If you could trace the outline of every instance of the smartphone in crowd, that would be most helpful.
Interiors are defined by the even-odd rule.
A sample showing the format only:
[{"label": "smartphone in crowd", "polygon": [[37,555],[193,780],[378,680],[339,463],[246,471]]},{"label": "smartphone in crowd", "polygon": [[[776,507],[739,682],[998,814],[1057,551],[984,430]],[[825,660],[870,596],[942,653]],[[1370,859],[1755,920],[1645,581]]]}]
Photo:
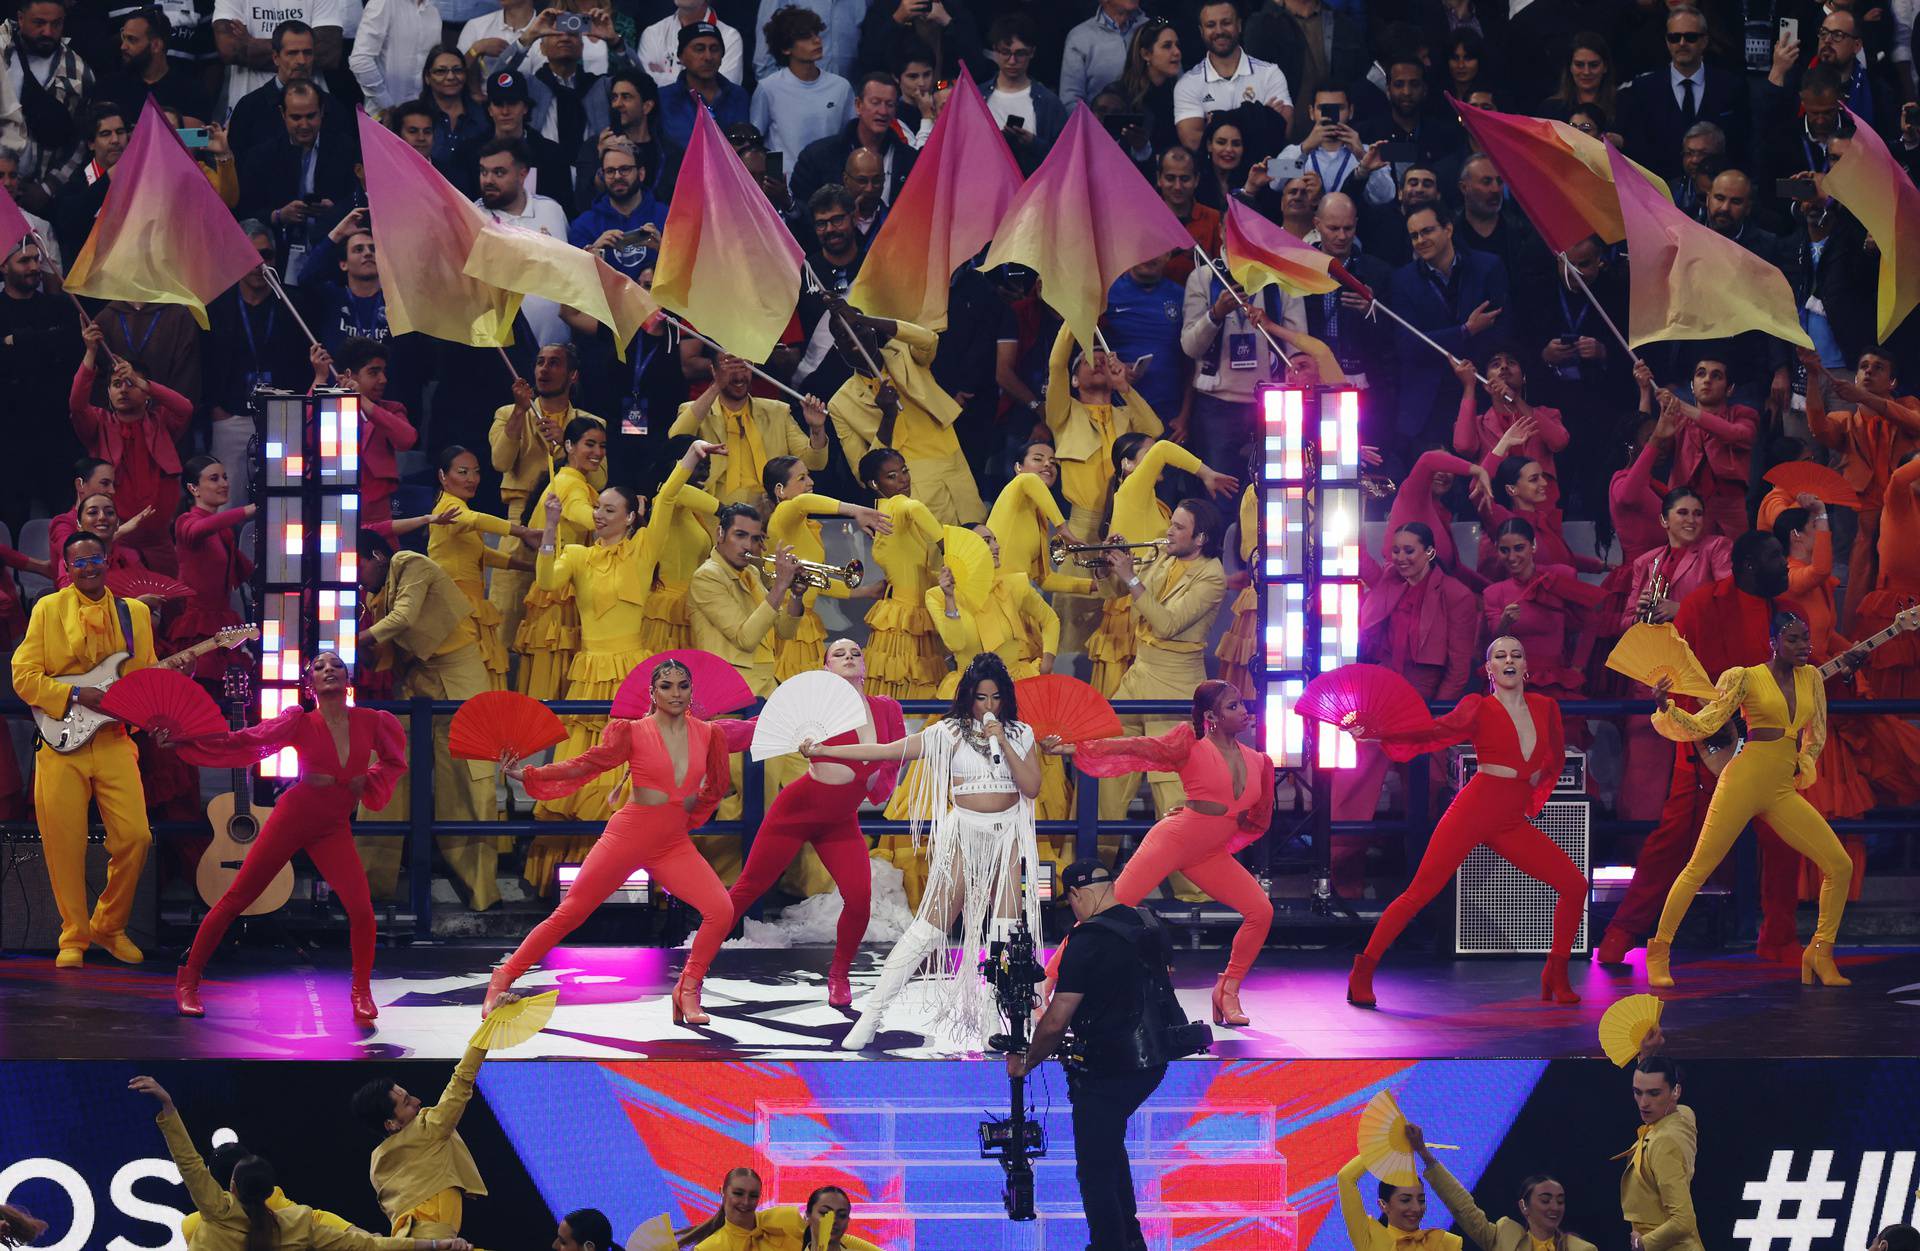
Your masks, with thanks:
[{"label": "smartphone in crowd", "polygon": [[1339,121],[1340,106],[1336,104],[1324,103],[1318,105],[1318,114],[1321,121],[1328,125],[1337,125]]},{"label": "smartphone in crowd", "polygon": [[784,177],[784,151],[770,150],[765,153],[767,175],[778,178]]},{"label": "smartphone in crowd", "polygon": [[1017,115],[1010,115],[1006,122],[1006,128],[1013,130],[1024,130],[1026,125],[1026,120],[1023,116]]},{"label": "smartphone in crowd", "polygon": [[175,130],[184,146],[190,149],[204,149],[210,146],[210,130],[206,127],[184,127]]},{"label": "smartphone in crowd", "polygon": [[1776,180],[1776,196],[1797,200],[1811,200],[1816,196],[1816,189],[1814,183],[1808,179],[1787,178]]},{"label": "smartphone in crowd", "polygon": [[1781,18],[1779,24],[1782,40],[1797,43],[1799,39],[1799,23],[1797,18]]}]

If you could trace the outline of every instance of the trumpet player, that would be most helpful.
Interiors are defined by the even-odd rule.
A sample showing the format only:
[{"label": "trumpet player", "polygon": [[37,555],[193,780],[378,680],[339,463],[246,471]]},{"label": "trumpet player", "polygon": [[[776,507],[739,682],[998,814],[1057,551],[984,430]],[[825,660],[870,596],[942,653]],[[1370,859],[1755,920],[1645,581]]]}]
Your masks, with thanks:
[{"label": "trumpet player", "polygon": [[[1144,567],[1136,562],[1131,547],[1117,547],[1109,553],[1099,584],[1105,595],[1130,602],[1135,660],[1113,692],[1112,699],[1187,699],[1206,678],[1206,640],[1225,593],[1225,576],[1220,557],[1225,526],[1219,511],[1206,499],[1183,499],[1167,521],[1164,550]],[[1101,819],[1123,819],[1139,784],[1139,774],[1101,780]],[[1185,794],[1176,774],[1150,774],[1157,817],[1185,800]],[[1123,735],[1155,736],[1174,728],[1180,718],[1122,717]],[[1123,544],[1129,536],[1116,532],[1109,541]]]},{"label": "trumpet player", "polygon": [[828,566],[817,515],[837,515],[853,519],[870,537],[892,533],[892,520],[878,509],[850,504],[812,492],[811,465],[799,457],[784,455],[767,460],[763,472],[763,485],[771,510],[765,529],[778,549],[791,549],[801,564],[801,623],[792,635],[783,635],[775,650],[774,678],[779,682],[820,666],[827,635],[813,603],[822,592],[837,599],[872,599],[881,591],[878,583],[862,589],[850,586],[848,581],[819,575]]}]

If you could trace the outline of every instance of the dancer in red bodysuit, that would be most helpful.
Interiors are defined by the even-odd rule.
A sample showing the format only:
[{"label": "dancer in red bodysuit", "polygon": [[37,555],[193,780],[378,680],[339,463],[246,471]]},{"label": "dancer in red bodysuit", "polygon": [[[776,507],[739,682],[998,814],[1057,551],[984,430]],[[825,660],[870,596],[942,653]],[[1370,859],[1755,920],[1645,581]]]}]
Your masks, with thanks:
[{"label": "dancer in red bodysuit", "polygon": [[1403,760],[1469,740],[1477,750],[1478,770],[1440,819],[1409,887],[1384,910],[1364,952],[1355,958],[1348,989],[1349,1002],[1370,1006],[1376,1002],[1371,979],[1381,957],[1419,910],[1437,896],[1475,846],[1483,843],[1525,873],[1557,891],[1552,952],[1542,972],[1541,998],[1567,1004],[1580,1002],[1567,980],[1568,955],[1580,924],[1588,883],[1564,851],[1526,820],[1541,810],[1561,773],[1566,755],[1559,704],[1544,696],[1526,693],[1527,663],[1523,646],[1515,638],[1496,638],[1487,651],[1486,672],[1494,690],[1490,696],[1470,695],[1426,729],[1386,736],[1379,741],[1391,756]]},{"label": "dancer in red bodysuit", "polygon": [[351,998],[355,1017],[371,1021],[377,1014],[369,984],[375,945],[375,920],[365,873],[348,826],[359,803],[375,811],[385,807],[399,778],[406,773],[404,733],[393,714],[346,704],[350,672],[337,653],[318,652],[308,667],[307,681],[318,706],[312,712],[296,706],[269,721],[241,730],[176,742],[179,758],[190,765],[243,768],[291,746],[300,756],[301,779],[281,796],[231,885],[202,922],[176,981],[176,1006],[182,1016],[204,1017],[199,995],[200,974],[233,920],[244,912],[297,851],[306,851],[348,913],[353,969]]},{"label": "dancer in red bodysuit", "polygon": [[704,1026],[710,1020],[700,1007],[700,988],[707,968],[732,924],[733,910],[725,888],[689,836],[712,815],[729,784],[727,738],[711,724],[689,715],[693,687],[687,667],[670,658],[654,665],[650,682],[654,710],[643,719],[610,719],[599,745],[568,760],[525,770],[517,758],[502,758],[504,775],[521,781],[533,799],[556,799],[578,790],[590,779],[622,763],[630,769],[631,796],[598,838],[563,900],[492,975],[483,1004],[484,1017],[515,981],[569,934],[640,867],[669,894],[692,905],[703,918],[673,994],[674,1023]]},{"label": "dancer in red bodysuit", "polygon": [[[839,889],[843,903],[828,980],[828,1004],[834,1007],[851,1007],[850,963],[867,928],[871,912],[871,873],[868,844],[857,817],[862,801],[884,804],[894,787],[900,762],[845,762],[821,759],[812,762],[808,772],[779,792],[756,833],[742,873],[730,891],[735,925],[810,843]],[[906,735],[900,704],[885,696],[867,695],[870,725],[824,741],[824,745],[897,742]],[[866,663],[864,651],[854,640],[840,637],[827,646],[824,668],[864,690]],[[730,740],[744,747],[751,739],[753,720],[722,723]]]},{"label": "dancer in red bodysuit", "polygon": [[1241,1027],[1250,1024],[1238,1001],[1238,988],[1265,941],[1274,914],[1266,889],[1232,856],[1266,832],[1272,813],[1274,768],[1269,757],[1236,740],[1253,722],[1237,690],[1228,682],[1208,679],[1194,691],[1191,720],[1159,736],[1106,739],[1063,745],[1051,737],[1042,744],[1052,754],[1073,756],[1080,771],[1098,778],[1145,771],[1178,773],[1186,794],[1185,805],[1156,823],[1127,862],[1114,887],[1116,899],[1128,906],[1136,905],[1177,870],[1214,899],[1244,916],[1232,943],[1227,969],[1216,982],[1211,1003],[1214,1023]]}]

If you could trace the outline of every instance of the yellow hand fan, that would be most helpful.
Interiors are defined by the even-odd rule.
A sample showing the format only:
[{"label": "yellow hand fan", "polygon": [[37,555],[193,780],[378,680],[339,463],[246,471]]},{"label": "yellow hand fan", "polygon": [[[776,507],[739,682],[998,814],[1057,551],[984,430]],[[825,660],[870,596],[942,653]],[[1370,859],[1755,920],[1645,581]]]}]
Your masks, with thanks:
[{"label": "yellow hand fan", "polygon": [[1606,660],[1607,667],[1649,687],[1655,686],[1663,676],[1672,682],[1671,692],[1711,700],[1715,694],[1714,684],[1685,640],[1671,623],[1636,623],[1627,630]]},{"label": "yellow hand fan", "polygon": [[541,1031],[549,1021],[557,1004],[558,990],[504,1002],[495,1007],[470,1040],[471,1045],[490,1051],[509,1048],[529,1039]]},{"label": "yellow hand fan", "polygon": [[995,571],[992,553],[984,539],[968,528],[950,525],[944,527],[943,542],[945,564],[953,573],[956,586],[956,597],[964,605],[975,608],[984,604],[992,588]]},{"label": "yellow hand fan", "polygon": [[[1358,1125],[1357,1150],[1368,1171],[1380,1180],[1394,1186],[1411,1186],[1417,1181],[1415,1158],[1405,1132],[1408,1122],[1389,1091],[1382,1091],[1373,1097],[1363,1111]],[[1454,1145],[1427,1142],[1428,1148],[1438,1150],[1458,1150]]]},{"label": "yellow hand fan", "polygon": [[625,1251],[677,1251],[678,1245],[674,1237],[672,1224],[668,1216],[664,1214],[643,1223],[634,1230],[624,1242]]},{"label": "yellow hand fan", "polygon": [[1660,1021],[1664,1006],[1664,1002],[1652,994],[1638,994],[1623,998],[1610,1005],[1603,1015],[1598,1028],[1599,1041],[1607,1057],[1618,1067],[1627,1067],[1635,1061],[1648,1034]]}]

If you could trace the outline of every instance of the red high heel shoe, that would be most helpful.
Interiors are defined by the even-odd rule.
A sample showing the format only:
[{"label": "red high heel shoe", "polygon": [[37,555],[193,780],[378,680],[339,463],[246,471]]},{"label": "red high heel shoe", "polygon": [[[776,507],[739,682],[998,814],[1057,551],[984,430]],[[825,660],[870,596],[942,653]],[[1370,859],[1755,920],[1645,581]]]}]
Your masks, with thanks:
[{"label": "red high heel shoe", "polygon": [[1541,979],[1541,1000],[1563,1004],[1578,1004],[1581,998],[1571,987],[1568,974],[1568,958],[1564,956],[1550,956],[1543,968]]},{"label": "red high heel shoe", "polygon": [[1372,977],[1377,965],[1377,960],[1362,953],[1356,956],[1350,973],[1347,994],[1348,1002],[1357,1006],[1376,1006],[1376,999],[1372,985]]},{"label": "red high heel shoe", "polygon": [[1213,1024],[1243,1028],[1250,1025],[1250,1020],[1243,1011],[1238,996],[1241,979],[1228,979],[1223,973],[1217,980],[1212,993],[1211,1006]]},{"label": "red high heel shoe", "polygon": [[827,1001],[829,1007],[839,1009],[850,1008],[852,1003],[852,995],[848,970],[840,968],[830,969],[827,979],[828,992]]},{"label": "red high heel shoe", "polygon": [[357,982],[351,987],[350,998],[353,1014],[358,1021],[370,1022],[378,1018],[378,1008],[371,994],[369,984]]},{"label": "red high heel shoe", "polygon": [[703,1010],[700,999],[701,985],[698,980],[689,981],[684,977],[676,986],[673,993],[673,1021],[674,1025],[704,1026],[710,1023],[710,1018]]},{"label": "red high heel shoe", "polygon": [[183,966],[177,974],[174,995],[177,1011],[182,1017],[203,1018],[205,1014],[199,995],[199,976]]}]

